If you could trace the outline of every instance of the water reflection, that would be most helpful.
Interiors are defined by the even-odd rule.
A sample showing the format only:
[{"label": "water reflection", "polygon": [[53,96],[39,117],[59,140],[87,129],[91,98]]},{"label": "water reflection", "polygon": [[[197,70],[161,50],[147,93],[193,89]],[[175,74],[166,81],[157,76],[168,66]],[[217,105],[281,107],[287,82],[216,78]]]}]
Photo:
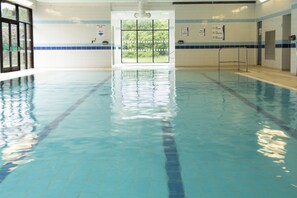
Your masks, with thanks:
[{"label": "water reflection", "polygon": [[175,100],[175,71],[171,70],[113,70],[112,87],[113,95],[112,93],[114,120],[137,119],[143,118],[148,119],[161,119],[175,117],[175,109],[176,105]]},{"label": "water reflection", "polygon": [[1,160],[2,165],[1,172],[7,169],[5,166],[9,165],[8,171],[14,170],[17,166],[17,164],[21,164],[29,162],[33,160],[28,157],[30,155],[29,151],[31,151],[33,146],[37,143],[36,139],[37,137],[36,133],[34,133],[36,125],[36,120],[32,112],[34,108],[32,101],[34,96],[33,91],[34,83],[34,79],[33,75],[28,77],[24,77],[8,81],[0,82],[0,92],[1,96],[0,111],[0,138]]},{"label": "water reflection", "polygon": [[286,125],[290,125],[294,127],[297,126],[293,123],[296,121],[297,102],[296,104],[296,92],[283,88],[279,88],[275,86],[258,81],[256,83],[256,90],[257,106],[258,106],[264,109],[269,112],[272,112],[275,116],[279,116],[279,117],[282,121],[286,122]]},{"label": "water reflection", "polygon": [[[287,144],[286,139],[289,137],[283,132],[284,131],[271,129],[267,126],[257,132],[258,140],[258,144],[262,147],[257,151],[267,157],[272,158],[276,164],[285,164],[285,156],[287,152],[286,147]],[[285,166],[281,167],[285,172],[289,172]]]}]

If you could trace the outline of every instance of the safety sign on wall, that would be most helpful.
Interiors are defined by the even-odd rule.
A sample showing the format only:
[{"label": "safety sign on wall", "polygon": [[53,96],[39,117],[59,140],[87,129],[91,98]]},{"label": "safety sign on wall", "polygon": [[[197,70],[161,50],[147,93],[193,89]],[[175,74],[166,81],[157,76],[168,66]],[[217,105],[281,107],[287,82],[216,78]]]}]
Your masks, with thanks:
[{"label": "safety sign on wall", "polygon": [[212,39],[215,40],[225,40],[225,25],[213,25],[212,28]]},{"label": "safety sign on wall", "polygon": [[181,36],[189,36],[189,27],[182,27],[181,30]]},{"label": "safety sign on wall", "polygon": [[207,29],[203,28],[199,30],[199,36],[201,36],[205,37],[206,35],[206,30]]},{"label": "safety sign on wall", "polygon": [[96,33],[97,31],[97,36],[100,38],[104,37],[106,33],[106,25],[97,25],[97,29]]}]

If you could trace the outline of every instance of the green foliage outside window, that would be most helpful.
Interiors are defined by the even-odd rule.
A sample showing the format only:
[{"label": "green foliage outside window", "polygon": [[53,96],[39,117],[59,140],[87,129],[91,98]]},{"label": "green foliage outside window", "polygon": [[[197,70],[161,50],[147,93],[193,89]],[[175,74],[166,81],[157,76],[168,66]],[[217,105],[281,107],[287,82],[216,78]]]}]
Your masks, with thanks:
[{"label": "green foliage outside window", "polygon": [[12,4],[4,2],[2,2],[1,5],[1,13],[3,18],[12,19],[12,20],[16,20],[16,6]]},{"label": "green foliage outside window", "polygon": [[168,20],[122,20],[122,62],[148,62],[146,63],[155,62],[168,62],[169,37],[169,33]]}]

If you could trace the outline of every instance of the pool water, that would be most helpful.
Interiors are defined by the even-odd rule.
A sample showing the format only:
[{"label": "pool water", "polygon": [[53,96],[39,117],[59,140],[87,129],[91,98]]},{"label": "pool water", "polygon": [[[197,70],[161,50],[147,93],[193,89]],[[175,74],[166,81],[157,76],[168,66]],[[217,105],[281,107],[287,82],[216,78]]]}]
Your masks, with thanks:
[{"label": "pool water", "polygon": [[0,198],[37,197],[53,197],[156,198],[243,197],[297,197],[297,92],[250,79],[227,71],[222,72],[198,70],[163,70],[125,70],[103,71],[70,71],[48,72],[6,81],[0,82]]}]

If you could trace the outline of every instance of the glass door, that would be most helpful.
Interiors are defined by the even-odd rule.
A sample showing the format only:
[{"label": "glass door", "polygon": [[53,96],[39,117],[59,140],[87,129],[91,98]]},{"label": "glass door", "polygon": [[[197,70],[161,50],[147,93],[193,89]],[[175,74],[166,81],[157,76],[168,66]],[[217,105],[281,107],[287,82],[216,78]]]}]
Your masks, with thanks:
[{"label": "glass door", "polygon": [[2,71],[5,72],[16,71],[20,69],[19,64],[19,54],[18,35],[18,26],[16,23],[10,22],[2,22],[2,39],[3,59],[3,67]]},{"label": "glass door", "polygon": [[25,31],[26,33],[25,29],[26,27],[24,23],[20,23],[19,25],[19,29],[20,33],[19,32],[20,38],[20,66],[21,70],[27,69],[27,63],[26,46],[26,36]]},{"label": "glass door", "polygon": [[11,2],[5,1],[0,1],[0,34],[1,36],[0,41],[0,45],[2,45],[2,48],[0,48],[0,73],[20,70],[32,68],[34,67],[33,54],[33,39],[32,16],[32,9],[24,7]]},{"label": "glass door", "polygon": [[10,31],[9,24],[7,23],[2,23],[2,40],[3,58],[3,71],[7,71],[10,70],[10,64],[11,60],[10,51]]},{"label": "glass door", "polygon": [[27,69],[32,68],[33,68],[33,52],[32,45],[33,47],[32,36],[32,26],[28,24],[26,24],[26,46],[27,62]]},{"label": "glass door", "polygon": [[10,24],[11,34],[10,32],[11,49],[11,70],[13,71],[20,70],[19,65],[19,53],[18,36],[18,25],[16,24]]}]

